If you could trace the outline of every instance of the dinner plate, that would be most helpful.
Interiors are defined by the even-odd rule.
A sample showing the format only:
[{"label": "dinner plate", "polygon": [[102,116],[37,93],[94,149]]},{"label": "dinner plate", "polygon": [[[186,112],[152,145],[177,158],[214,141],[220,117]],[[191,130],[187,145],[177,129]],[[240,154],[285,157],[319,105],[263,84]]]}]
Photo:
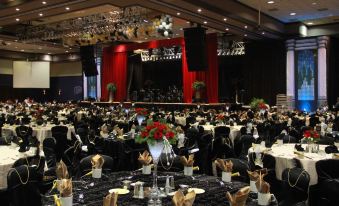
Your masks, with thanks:
[{"label": "dinner plate", "polygon": [[193,191],[197,194],[201,194],[205,193],[205,190],[200,188],[189,188],[188,191],[189,192]]},{"label": "dinner plate", "polygon": [[128,194],[130,191],[128,189],[118,188],[113,188],[115,189],[111,189],[110,188],[109,193],[114,193],[112,192],[117,193],[120,195]]}]

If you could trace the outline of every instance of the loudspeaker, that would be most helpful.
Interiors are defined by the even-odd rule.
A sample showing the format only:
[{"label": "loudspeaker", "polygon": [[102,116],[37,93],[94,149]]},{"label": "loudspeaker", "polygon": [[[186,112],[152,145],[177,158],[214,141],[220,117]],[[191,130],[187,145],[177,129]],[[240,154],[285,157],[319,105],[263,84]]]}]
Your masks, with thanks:
[{"label": "loudspeaker", "polygon": [[197,27],[195,28],[188,28],[184,29],[184,34],[185,46],[187,62],[189,71],[204,71],[208,69],[207,62],[206,40],[206,33],[205,35],[206,30],[205,28]]},{"label": "loudspeaker", "polygon": [[80,49],[80,53],[82,65],[82,69],[85,76],[94,76],[98,75],[97,66],[95,62],[94,49],[94,47],[92,46],[81,46]]}]

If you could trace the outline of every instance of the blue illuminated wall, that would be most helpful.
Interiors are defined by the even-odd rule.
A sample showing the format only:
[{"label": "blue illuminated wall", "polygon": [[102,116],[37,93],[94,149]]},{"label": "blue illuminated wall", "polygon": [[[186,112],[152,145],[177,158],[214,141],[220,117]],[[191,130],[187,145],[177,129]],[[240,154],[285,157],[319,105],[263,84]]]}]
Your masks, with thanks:
[{"label": "blue illuminated wall", "polygon": [[296,83],[297,109],[308,112],[316,110],[317,94],[317,57],[316,55],[318,50],[312,49],[309,50],[301,50],[296,52],[296,79],[295,77]]}]

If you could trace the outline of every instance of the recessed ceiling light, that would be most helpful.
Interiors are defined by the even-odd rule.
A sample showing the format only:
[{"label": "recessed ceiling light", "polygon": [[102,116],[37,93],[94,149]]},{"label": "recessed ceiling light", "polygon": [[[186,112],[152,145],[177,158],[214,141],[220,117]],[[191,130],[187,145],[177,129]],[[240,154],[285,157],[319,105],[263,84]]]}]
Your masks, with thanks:
[{"label": "recessed ceiling light", "polygon": [[7,42],[7,45],[11,45],[11,42]]},{"label": "recessed ceiling light", "polygon": [[313,25],[315,23],[311,22],[306,23],[309,25]]},{"label": "recessed ceiling light", "polygon": [[39,16],[43,16],[43,13],[39,13]]},{"label": "recessed ceiling light", "polygon": [[272,1],[268,1],[267,3],[270,4],[274,4],[276,2]]},{"label": "recessed ceiling light", "polygon": [[295,14],[297,13],[293,12],[289,14],[292,16],[297,15]]},{"label": "recessed ceiling light", "polygon": [[70,10],[70,8],[68,7],[64,8],[67,10]]},{"label": "recessed ceiling light", "polygon": [[149,39],[147,38],[146,36],[145,40]]},{"label": "recessed ceiling light", "polygon": [[243,27],[246,29],[249,27],[246,25]]},{"label": "recessed ceiling light", "polygon": [[312,5],[317,5],[317,2],[313,2]]},{"label": "recessed ceiling light", "polygon": [[189,24],[191,22],[188,21],[185,23]]},{"label": "recessed ceiling light", "polygon": [[203,11],[199,8],[199,9],[196,10],[199,12]]},{"label": "recessed ceiling light", "polygon": [[202,22],[205,24],[207,24],[207,21]]},{"label": "recessed ceiling light", "polygon": [[13,41],[17,42],[19,40],[16,39]]},{"label": "recessed ceiling light", "polygon": [[265,35],[265,32],[263,30],[262,35]]},{"label": "recessed ceiling light", "polygon": [[179,36],[179,34],[177,33],[174,35]]},{"label": "recessed ceiling light", "polygon": [[178,29],[182,31],[184,29],[182,28]]},{"label": "recessed ceiling light", "polygon": [[222,19],[225,21],[227,21],[227,18]]},{"label": "recessed ceiling light", "polygon": [[247,34],[244,34],[245,37],[247,37]]},{"label": "recessed ceiling light", "polygon": [[229,31],[229,28],[224,29],[227,31]]},{"label": "recessed ceiling light", "polygon": [[42,5],[43,3],[44,5],[48,3],[46,1],[42,1]]},{"label": "recessed ceiling light", "polygon": [[67,50],[64,52],[68,53],[70,51]]},{"label": "recessed ceiling light", "polygon": [[19,51],[23,52],[26,51],[22,49]]},{"label": "recessed ceiling light", "polygon": [[47,53],[49,55],[52,53]]},{"label": "recessed ceiling light", "polygon": [[16,18],[17,23],[19,21],[21,20],[18,18]]},{"label": "recessed ceiling light", "polygon": [[43,48],[40,47],[37,49],[41,50]]},{"label": "recessed ceiling light", "polygon": [[182,13],[178,12],[177,11],[177,15],[180,15]]},{"label": "recessed ceiling light", "polygon": [[17,49],[19,47],[16,46],[15,48]]},{"label": "recessed ceiling light", "polygon": [[20,11],[20,8],[17,8],[14,10],[19,11]]}]

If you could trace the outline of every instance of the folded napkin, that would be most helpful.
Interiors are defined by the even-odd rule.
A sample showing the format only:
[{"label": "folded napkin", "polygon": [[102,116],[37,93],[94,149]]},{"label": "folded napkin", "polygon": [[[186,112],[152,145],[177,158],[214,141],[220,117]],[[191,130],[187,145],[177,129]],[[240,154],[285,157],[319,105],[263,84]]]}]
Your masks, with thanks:
[{"label": "folded napkin", "polygon": [[192,155],[189,155],[188,160],[185,156],[181,156],[180,159],[181,163],[185,166],[188,167],[192,167],[194,163],[194,154],[190,154]]},{"label": "folded napkin", "polygon": [[262,169],[253,171],[254,172],[250,171],[247,171],[248,174],[251,181],[255,181],[255,182],[259,179],[259,175],[261,174],[265,174],[266,176],[267,172],[267,169],[265,168]]},{"label": "folded napkin", "polygon": [[250,191],[250,187],[248,185],[247,187],[241,188],[239,191],[232,195],[228,192],[227,191],[226,196],[230,203],[230,206],[245,206],[246,202],[247,199]]},{"label": "folded napkin", "polygon": [[60,196],[63,197],[68,197],[72,196],[72,179],[62,179],[60,189]]},{"label": "folded napkin", "polygon": [[63,161],[61,160],[60,162],[56,164],[56,175],[58,179],[68,179],[69,177],[69,176],[68,172],[67,167]]},{"label": "folded napkin", "polygon": [[111,193],[109,194],[103,198],[103,206],[117,206],[118,193]]},{"label": "folded napkin", "polygon": [[104,160],[102,156],[97,154],[98,155],[93,156],[91,160],[93,170],[94,169],[101,169],[104,163]]},{"label": "folded napkin", "polygon": [[181,126],[177,126],[179,127],[176,127],[176,132],[179,134],[184,133],[183,128],[182,130]]},{"label": "folded napkin", "polygon": [[233,168],[233,164],[231,160],[223,160],[218,158],[218,159],[215,160],[215,163],[218,168],[224,172],[232,172]]},{"label": "folded napkin", "polygon": [[297,144],[296,143],[295,148],[297,151],[301,151],[302,152],[306,150],[302,147],[302,145],[301,144]]},{"label": "folded napkin", "polygon": [[260,171],[258,181],[256,182],[256,186],[258,190],[258,192],[266,194],[266,193],[270,193],[270,185],[263,179],[266,174],[262,174]]},{"label": "folded napkin", "polygon": [[145,150],[142,154],[139,154],[139,156],[138,160],[141,164],[146,166],[150,164],[152,162],[152,158],[149,153],[149,152]]},{"label": "folded napkin", "polygon": [[193,191],[190,192],[186,194],[186,197],[180,190],[176,192],[173,197],[172,200],[174,206],[192,206],[194,202],[196,195],[197,194]]},{"label": "folded napkin", "polygon": [[332,145],[325,147],[325,151],[327,154],[334,153],[339,153],[338,149],[335,145]]}]

